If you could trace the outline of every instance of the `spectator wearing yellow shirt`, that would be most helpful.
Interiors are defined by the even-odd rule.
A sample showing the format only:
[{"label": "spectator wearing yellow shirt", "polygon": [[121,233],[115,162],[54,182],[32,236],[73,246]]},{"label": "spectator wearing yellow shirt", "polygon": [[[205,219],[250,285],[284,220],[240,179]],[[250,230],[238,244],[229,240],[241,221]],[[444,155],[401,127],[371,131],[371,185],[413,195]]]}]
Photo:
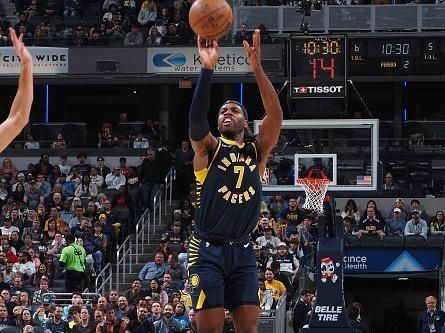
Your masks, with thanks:
[{"label": "spectator wearing yellow shirt", "polygon": [[265,286],[266,290],[271,290],[274,298],[279,299],[285,292],[286,294],[286,289],[283,283],[279,281],[274,279],[274,275],[272,271],[268,268],[265,273],[265,279],[266,277]]}]

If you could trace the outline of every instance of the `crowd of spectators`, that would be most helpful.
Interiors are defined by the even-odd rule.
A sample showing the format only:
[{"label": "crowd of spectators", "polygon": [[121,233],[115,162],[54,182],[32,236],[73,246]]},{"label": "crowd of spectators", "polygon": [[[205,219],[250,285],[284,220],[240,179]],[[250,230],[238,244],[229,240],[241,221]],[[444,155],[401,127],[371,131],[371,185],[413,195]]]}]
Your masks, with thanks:
[{"label": "crowd of spectators", "polygon": [[435,212],[434,216],[430,216],[421,204],[420,200],[412,199],[408,206],[402,198],[397,198],[392,208],[387,212],[382,212],[378,209],[377,204],[374,200],[370,200],[361,213],[353,198],[349,200],[341,213],[343,220],[345,234],[350,236],[359,238],[368,237],[377,237],[380,239],[391,237],[398,237],[402,239],[416,239],[424,242],[430,237],[443,237],[445,234],[445,223],[444,212],[441,210]]}]

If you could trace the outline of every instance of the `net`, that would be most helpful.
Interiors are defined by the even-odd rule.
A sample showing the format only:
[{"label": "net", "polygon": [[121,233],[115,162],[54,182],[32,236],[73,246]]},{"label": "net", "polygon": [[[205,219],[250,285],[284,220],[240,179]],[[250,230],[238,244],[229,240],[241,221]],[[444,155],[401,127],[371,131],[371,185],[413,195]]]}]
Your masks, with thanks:
[{"label": "net", "polygon": [[330,181],[329,179],[315,178],[300,178],[295,181],[302,186],[304,190],[306,195],[306,199],[303,207],[304,209],[313,210],[321,214],[323,213],[323,201],[327,191],[328,185]]}]

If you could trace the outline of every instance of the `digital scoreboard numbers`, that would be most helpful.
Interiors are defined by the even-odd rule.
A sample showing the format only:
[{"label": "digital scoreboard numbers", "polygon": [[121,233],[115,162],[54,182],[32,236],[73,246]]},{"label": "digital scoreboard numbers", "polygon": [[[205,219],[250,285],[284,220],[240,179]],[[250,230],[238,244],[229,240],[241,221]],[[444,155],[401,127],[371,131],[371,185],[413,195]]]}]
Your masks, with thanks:
[{"label": "digital scoreboard numbers", "polygon": [[341,35],[317,35],[313,36],[292,36],[289,43],[289,67],[290,95],[292,99],[307,98],[344,98],[346,91],[346,43],[345,36]]},{"label": "digital scoreboard numbers", "polygon": [[445,54],[445,37],[433,36],[429,35],[400,37],[379,35],[381,36],[359,37],[350,37],[348,58],[349,62],[349,76],[412,76],[443,75],[445,68],[444,56]]}]

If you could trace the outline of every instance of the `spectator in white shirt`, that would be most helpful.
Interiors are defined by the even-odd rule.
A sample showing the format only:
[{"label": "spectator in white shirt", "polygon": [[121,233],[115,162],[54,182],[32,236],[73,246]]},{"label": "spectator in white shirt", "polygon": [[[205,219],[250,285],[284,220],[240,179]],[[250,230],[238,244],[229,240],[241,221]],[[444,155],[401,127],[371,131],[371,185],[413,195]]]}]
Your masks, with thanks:
[{"label": "spectator in white shirt", "polygon": [[121,174],[120,166],[118,166],[114,168],[113,172],[107,175],[105,179],[105,183],[107,184],[107,189],[112,189],[119,190],[120,186],[125,186],[126,182],[126,180],[125,176]]},{"label": "spectator in white shirt", "polygon": [[18,255],[19,262],[18,262],[13,265],[12,272],[15,273],[20,273],[27,279],[32,275],[35,273],[35,264],[32,260],[30,254],[24,251],[20,251]]},{"label": "spectator in white shirt", "polygon": [[96,186],[99,191],[102,187],[104,182],[104,178],[100,175],[99,176],[98,171],[96,167],[91,167],[90,174],[90,179],[91,183],[96,185]]}]

